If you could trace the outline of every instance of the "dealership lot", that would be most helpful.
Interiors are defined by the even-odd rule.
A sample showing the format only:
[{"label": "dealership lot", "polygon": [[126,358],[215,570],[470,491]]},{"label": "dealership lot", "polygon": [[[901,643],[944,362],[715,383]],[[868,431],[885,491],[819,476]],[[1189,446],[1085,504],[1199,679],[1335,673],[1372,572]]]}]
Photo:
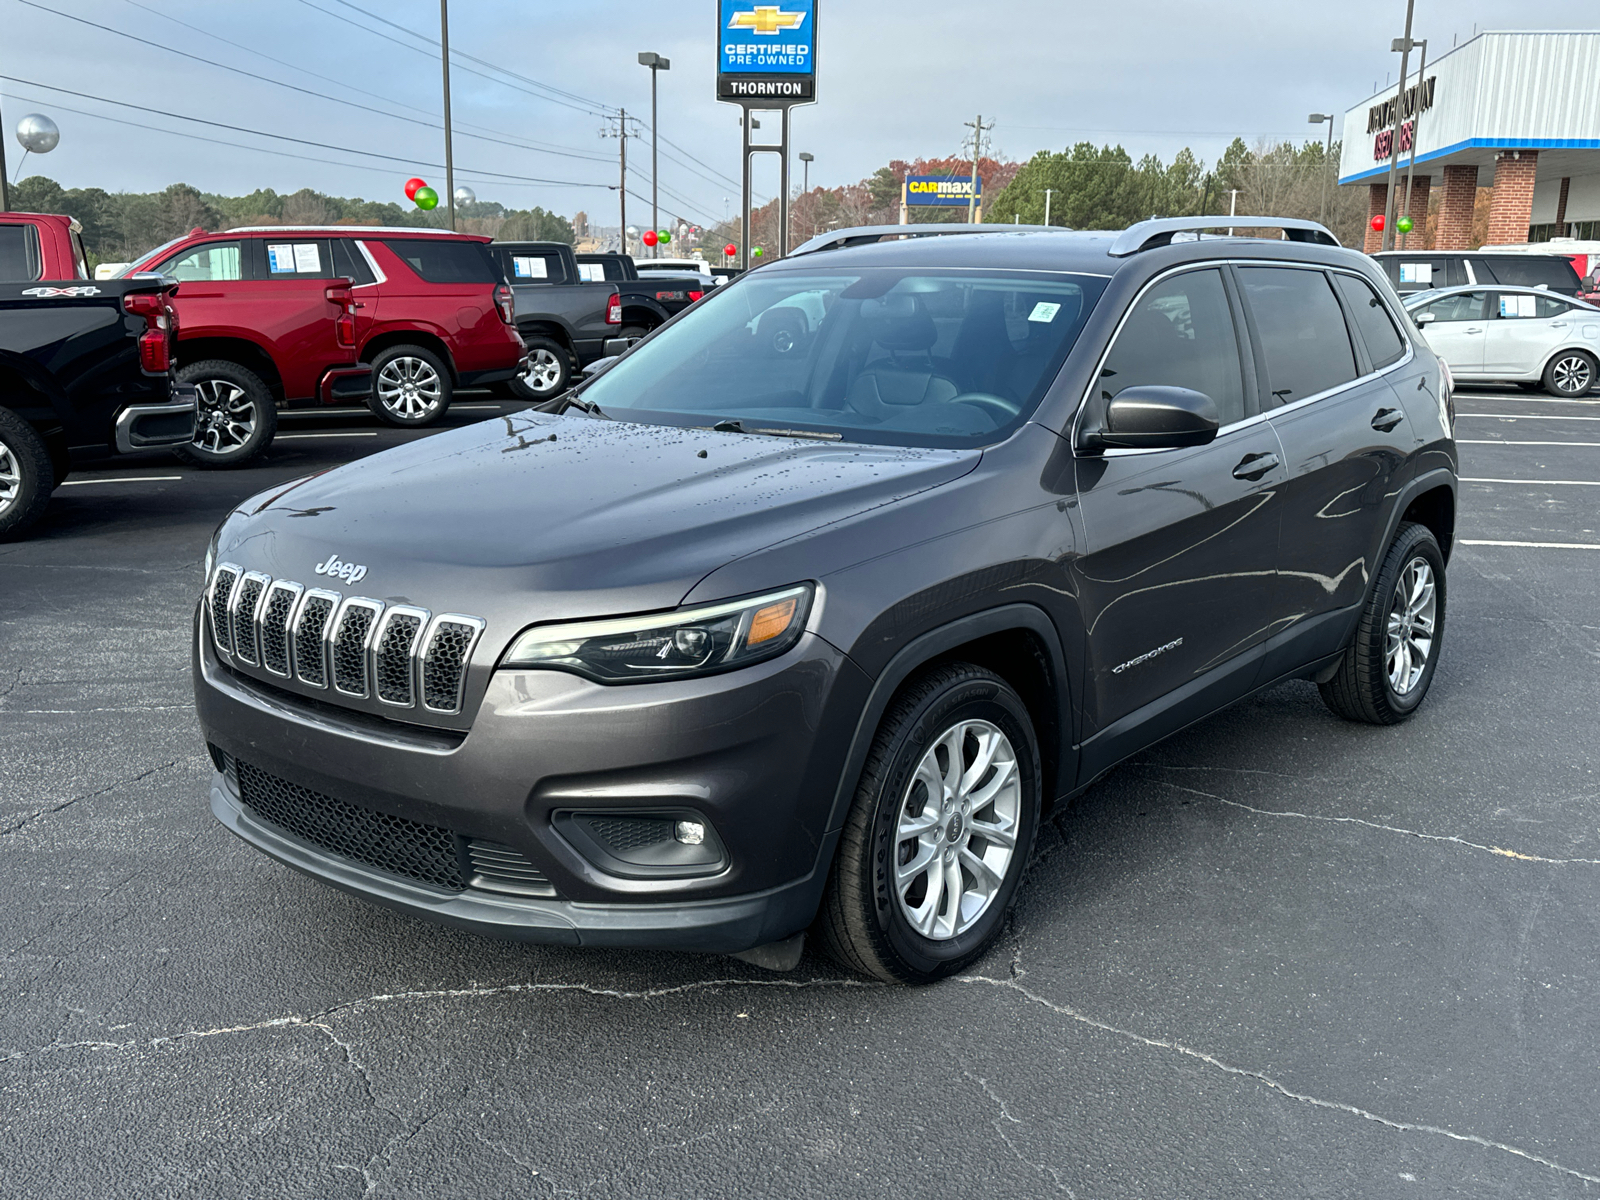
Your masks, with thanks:
[{"label": "dealership lot", "polygon": [[[211,817],[188,676],[190,621],[206,539],[229,505],[274,484],[418,437],[350,414],[292,415],[262,466],[210,475],[156,456],[69,480],[31,541],[0,547],[0,901],[1,1193],[32,1196],[396,1197],[861,1195],[1293,1196],[1582,1196],[1600,1183],[1593,1115],[1600,1100],[1600,793],[1592,723],[1600,705],[1600,401],[1557,402],[1537,393],[1479,388],[1459,395],[1463,477],[1444,654],[1431,697],[1412,723],[1388,730],[1340,723],[1306,683],[1282,686],[1140,755],[1051,819],[1003,945],[961,978],[926,990],[889,989],[852,979],[810,952],[794,974],[773,975],[728,959],[504,945],[390,915],[295,874],[233,840]],[[451,424],[511,411],[474,396],[452,410]]]}]

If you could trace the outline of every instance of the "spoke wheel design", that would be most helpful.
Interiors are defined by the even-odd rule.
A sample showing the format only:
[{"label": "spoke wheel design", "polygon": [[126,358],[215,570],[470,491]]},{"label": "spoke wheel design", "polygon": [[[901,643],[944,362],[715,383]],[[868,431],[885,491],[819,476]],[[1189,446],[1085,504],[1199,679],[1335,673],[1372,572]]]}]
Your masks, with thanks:
[{"label": "spoke wheel design", "polygon": [[408,356],[397,356],[386,362],[378,374],[375,387],[378,399],[385,411],[402,421],[415,422],[435,413],[443,401],[443,385],[437,370],[424,359]]},{"label": "spoke wheel design", "polygon": [[1397,695],[1406,696],[1415,688],[1425,672],[1433,648],[1437,613],[1437,591],[1432,566],[1420,556],[1411,559],[1402,570],[1392,595],[1387,620],[1387,663],[1389,684]]},{"label": "spoke wheel design", "polygon": [[538,347],[530,353],[527,368],[522,376],[522,381],[527,388],[541,395],[552,393],[560,384],[563,376],[562,367],[554,352],[544,347]]},{"label": "spoke wheel design", "polygon": [[1594,383],[1594,374],[1589,360],[1581,355],[1562,356],[1551,366],[1551,379],[1555,389],[1565,395],[1581,395],[1586,393]]},{"label": "spoke wheel design", "polygon": [[257,414],[252,400],[244,390],[230,381],[219,379],[205,379],[196,382],[198,405],[194,443],[199,449],[218,455],[238,451],[249,441],[256,428]]},{"label": "spoke wheel design", "polygon": [[894,890],[903,915],[920,935],[936,941],[952,939],[972,927],[987,910],[1004,882],[1017,845],[1022,793],[1017,758],[1011,742],[997,726],[980,719],[952,725],[924,754],[912,776],[896,819]]},{"label": "spoke wheel design", "polygon": [[15,453],[5,442],[0,441],[0,516],[10,510],[22,494],[23,483],[20,466]]}]

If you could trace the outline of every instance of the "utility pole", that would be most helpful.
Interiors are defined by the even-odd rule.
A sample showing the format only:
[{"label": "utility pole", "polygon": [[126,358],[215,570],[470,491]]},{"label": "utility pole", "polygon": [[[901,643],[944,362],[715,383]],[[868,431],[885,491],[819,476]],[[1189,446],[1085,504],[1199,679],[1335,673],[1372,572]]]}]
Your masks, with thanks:
[{"label": "utility pole", "polygon": [[1394,204],[1399,152],[1399,131],[1402,119],[1409,64],[1409,53],[1413,45],[1412,32],[1415,0],[1407,0],[1407,11],[1404,36],[1391,42],[1391,52],[1398,51],[1402,56],[1398,88],[1391,131],[1391,141],[1386,190],[1384,225],[1381,236],[1380,250],[1387,251],[1394,248]]},{"label": "utility pole", "polygon": [[621,254],[628,254],[626,209],[627,193],[627,164],[628,116],[625,109],[621,109],[616,119],[617,123],[615,131],[608,130],[601,136],[611,136],[619,139],[619,215],[621,223],[619,237]]},{"label": "utility pole", "polygon": [[1049,227],[1050,224],[1051,201],[1053,189],[1046,188],[1045,191],[1044,224]]},{"label": "utility pole", "polygon": [[[670,60],[652,52],[642,52],[638,54],[638,64],[647,66],[651,70],[652,186],[652,228],[659,231],[658,139],[657,79],[659,71],[670,70]],[[659,257],[659,243],[651,248],[653,257]]]},{"label": "utility pole", "polygon": [[1331,164],[1331,147],[1335,114],[1312,113],[1308,117],[1308,124],[1328,124],[1327,145],[1322,173],[1321,199],[1319,206],[1319,222],[1326,224],[1326,212],[1328,177]]},{"label": "utility pole", "polygon": [[979,183],[979,165],[981,160],[983,136],[985,132],[994,128],[994,123],[984,124],[980,113],[977,117],[975,123],[967,123],[967,127],[974,129],[973,140],[973,164],[971,184],[971,192],[969,198],[969,224],[977,224],[976,212]]},{"label": "utility pole", "polygon": [[447,211],[451,230],[456,231],[455,194],[453,175],[453,154],[451,124],[451,93],[449,75],[448,16],[448,0],[441,0],[441,55],[443,78],[443,115],[444,119]]},{"label": "utility pole", "polygon": [[[1420,119],[1424,98],[1427,39],[1421,39],[1416,43],[1420,48],[1420,57],[1417,90],[1417,105],[1412,117],[1412,129],[1410,155],[1408,166],[1405,193],[1405,216],[1410,214],[1415,163],[1419,138]],[[1403,235],[1405,248],[1409,248],[1409,231]],[[1424,233],[1427,216],[1423,213]]]},{"label": "utility pole", "polygon": [[[1237,197],[1240,189],[1229,189],[1231,197],[1230,202],[1230,219],[1236,215]],[[1234,236],[1234,230],[1231,226],[1229,229],[1229,236]]]},{"label": "utility pole", "polygon": [[4,123],[3,116],[0,116],[0,213],[10,212],[7,186],[7,171],[4,148]]}]

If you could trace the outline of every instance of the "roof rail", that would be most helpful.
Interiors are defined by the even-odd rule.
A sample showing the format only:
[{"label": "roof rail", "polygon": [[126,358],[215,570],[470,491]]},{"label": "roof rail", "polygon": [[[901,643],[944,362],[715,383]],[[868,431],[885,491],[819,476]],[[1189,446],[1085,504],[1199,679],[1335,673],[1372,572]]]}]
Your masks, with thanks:
[{"label": "roof rail", "polygon": [[1007,224],[924,224],[914,225],[886,224],[839,229],[816,236],[790,252],[789,257],[877,242],[889,238],[908,238],[990,233],[1038,232],[1048,230],[1064,232],[1066,227]]},{"label": "roof rail", "polygon": [[1335,236],[1322,224],[1304,219],[1239,215],[1168,218],[1154,219],[1134,224],[1117,236],[1108,253],[1114,257],[1125,257],[1145,250],[1170,244],[1176,233],[1238,228],[1270,228],[1283,229],[1286,240],[1322,244],[1337,247],[1341,245]]}]

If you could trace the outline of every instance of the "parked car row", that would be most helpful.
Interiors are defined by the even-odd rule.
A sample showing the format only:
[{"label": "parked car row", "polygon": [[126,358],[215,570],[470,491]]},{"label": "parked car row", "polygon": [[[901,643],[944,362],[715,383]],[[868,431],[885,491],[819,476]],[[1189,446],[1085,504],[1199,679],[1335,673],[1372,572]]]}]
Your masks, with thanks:
[{"label": "parked car row", "polygon": [[1414,322],[1421,328],[1430,346],[1446,363],[1458,382],[1511,381],[1529,389],[1541,386],[1553,396],[1568,399],[1586,395],[1600,377],[1600,308],[1541,288],[1465,286],[1415,292],[1403,301]]}]

